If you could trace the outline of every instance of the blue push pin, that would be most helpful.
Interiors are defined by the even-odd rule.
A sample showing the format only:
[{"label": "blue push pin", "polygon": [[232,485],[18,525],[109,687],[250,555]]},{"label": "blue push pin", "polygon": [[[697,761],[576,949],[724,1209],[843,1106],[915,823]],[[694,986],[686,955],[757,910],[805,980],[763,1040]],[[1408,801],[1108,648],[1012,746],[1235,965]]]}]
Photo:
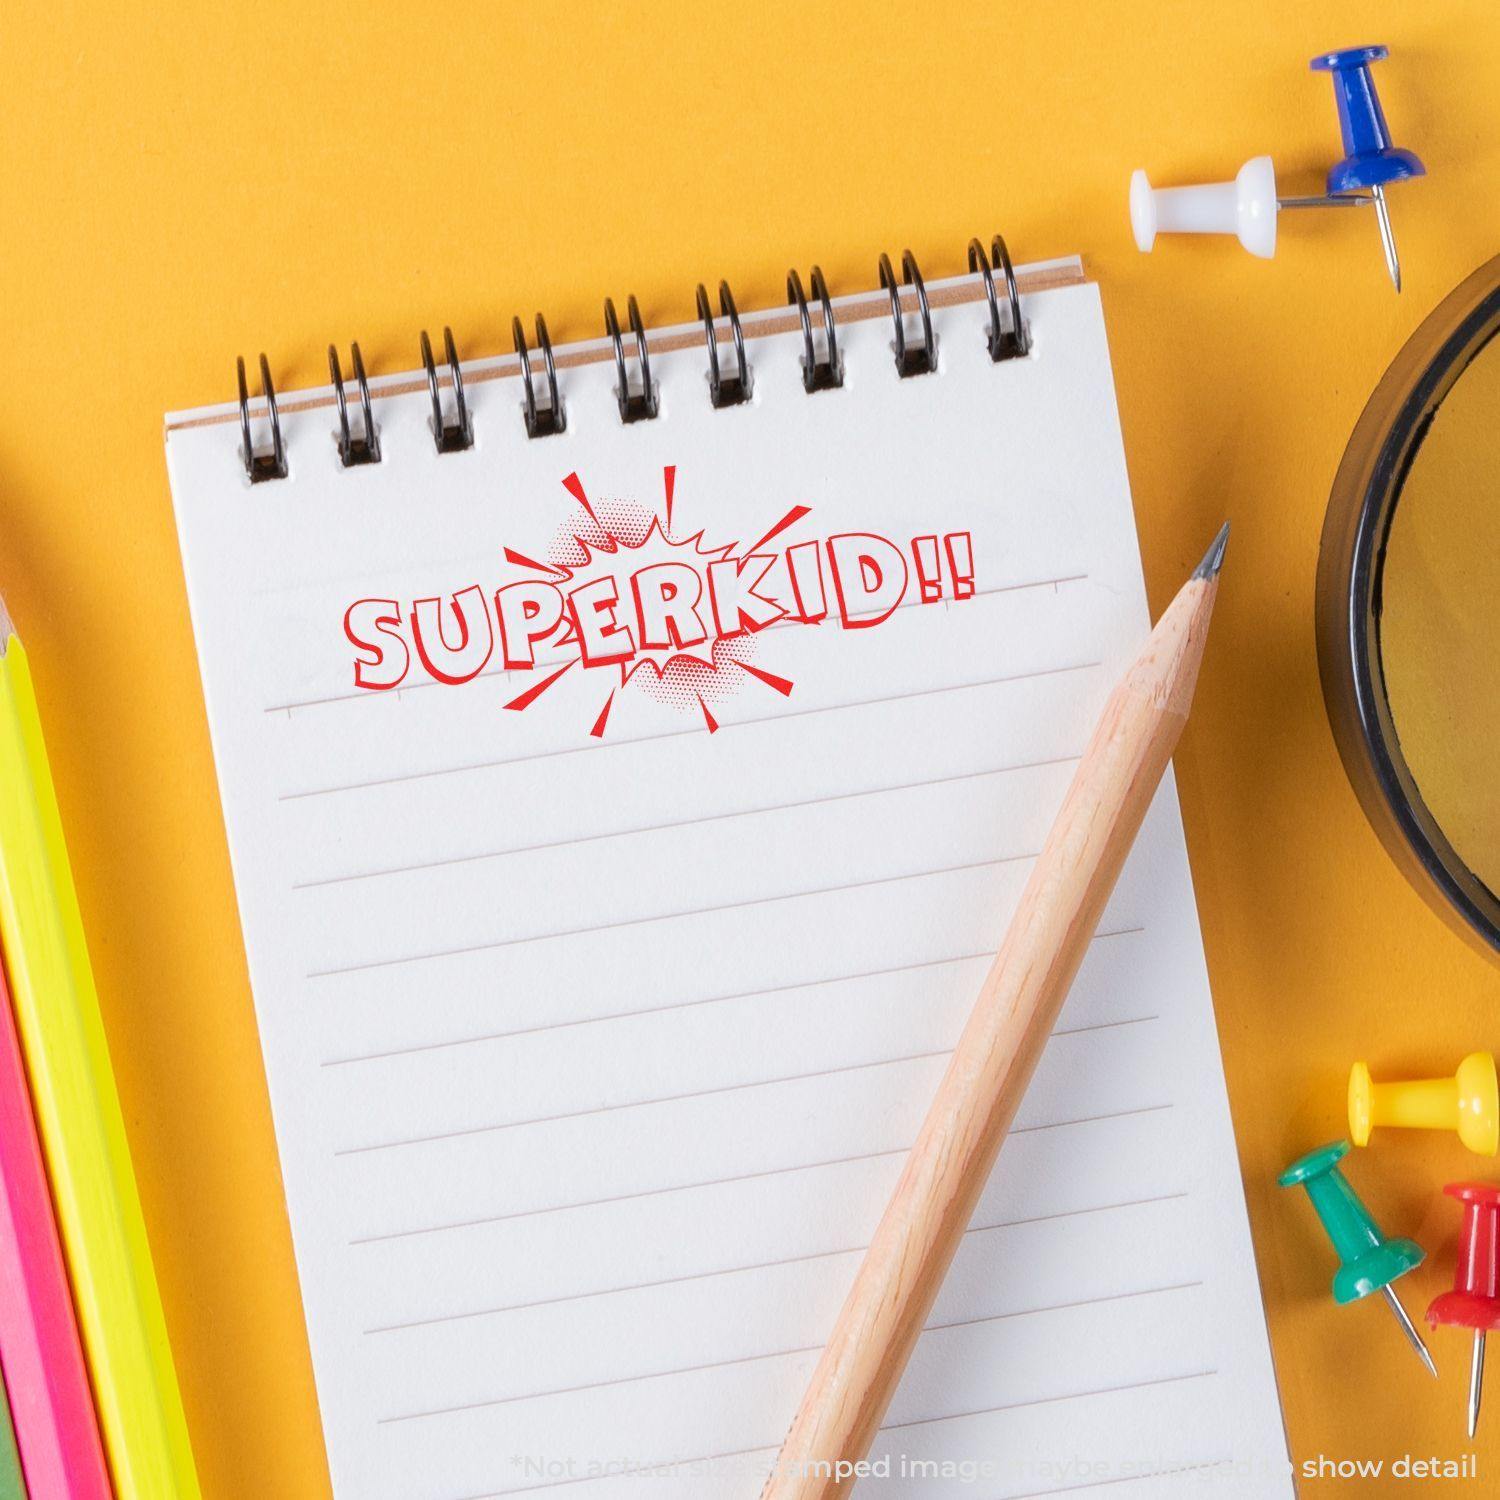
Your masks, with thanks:
[{"label": "blue push pin", "polygon": [[1345,158],[1328,171],[1327,190],[1330,197],[1342,197],[1367,189],[1376,210],[1387,267],[1397,292],[1401,289],[1400,268],[1384,193],[1385,184],[1425,175],[1425,166],[1414,153],[1394,146],[1370,72],[1370,64],[1388,56],[1385,45],[1371,45],[1327,53],[1312,58],[1309,65],[1312,70],[1331,73],[1345,152]]}]

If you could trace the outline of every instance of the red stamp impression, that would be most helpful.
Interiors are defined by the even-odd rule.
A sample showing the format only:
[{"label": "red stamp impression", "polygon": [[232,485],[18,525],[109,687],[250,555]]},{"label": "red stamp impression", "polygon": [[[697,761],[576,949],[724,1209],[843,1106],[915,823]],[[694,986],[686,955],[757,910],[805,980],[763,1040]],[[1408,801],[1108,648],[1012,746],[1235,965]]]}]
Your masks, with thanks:
[{"label": "red stamp impression", "polygon": [[353,676],[357,688],[385,692],[421,678],[450,686],[470,682],[492,665],[535,677],[503,707],[525,712],[570,672],[599,680],[605,691],[589,732],[603,738],[618,693],[636,689],[701,716],[710,733],[719,727],[711,706],[749,681],[788,697],[794,682],[754,661],[762,634],[775,627],[835,624],[842,630],[867,630],[886,622],[902,604],[970,600],[976,591],[972,538],[967,531],[917,536],[900,543],[874,532],[847,531],[808,538],[810,506],[794,505],[750,544],[710,541],[703,530],[680,536],[674,531],[675,466],[667,466],[658,508],[630,500],[592,501],[576,472],[561,480],[578,511],[560,527],[544,561],[504,547],[510,579],[489,590],[477,583],[444,595],[405,601],[382,598],[357,599],[344,613],[343,632],[354,649]]}]

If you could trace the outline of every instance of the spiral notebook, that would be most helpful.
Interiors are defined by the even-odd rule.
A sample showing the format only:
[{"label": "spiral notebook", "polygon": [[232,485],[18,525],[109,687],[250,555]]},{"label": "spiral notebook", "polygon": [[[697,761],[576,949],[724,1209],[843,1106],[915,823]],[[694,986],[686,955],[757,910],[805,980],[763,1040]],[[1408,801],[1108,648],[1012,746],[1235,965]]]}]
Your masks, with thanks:
[{"label": "spiral notebook", "polygon": [[[592,340],[551,347],[540,320],[515,328],[529,353],[465,362],[440,338],[412,374],[376,375],[350,350],[332,386],[175,415],[166,421],[169,469],[335,1493],[343,1500],[458,1500],[544,1494],[557,1500],[728,1500],[757,1494],[1109,686],[1149,629],[1098,291],[1074,260],[1010,270],[978,249],[970,273],[922,285],[911,260],[877,290],[831,299],[820,275],[794,281],[787,307],[739,314],[725,286],[690,325],[648,330],[632,300]],[[1225,1495],[1289,1495],[1288,1468],[1174,786],[1164,783],[876,1445],[888,1496],[1036,1496],[1107,1484],[1153,1498],[1217,1478]]]}]

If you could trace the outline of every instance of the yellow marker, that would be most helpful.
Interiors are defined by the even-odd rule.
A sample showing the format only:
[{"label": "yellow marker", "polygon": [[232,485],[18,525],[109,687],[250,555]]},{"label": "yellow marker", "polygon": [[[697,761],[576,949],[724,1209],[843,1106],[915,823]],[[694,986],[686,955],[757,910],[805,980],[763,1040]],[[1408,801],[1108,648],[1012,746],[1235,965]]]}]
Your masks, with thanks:
[{"label": "yellow marker", "polygon": [[119,1500],[199,1500],[200,1493],[69,863],[26,655],[0,600],[0,936],[111,1473]]},{"label": "yellow marker", "polygon": [[1351,1136],[1357,1147],[1367,1145],[1373,1127],[1382,1126],[1456,1130],[1461,1141],[1473,1152],[1494,1157],[1500,1149],[1500,1093],[1494,1056],[1486,1052],[1477,1052],[1465,1057],[1452,1078],[1374,1084],[1365,1062],[1355,1062],[1349,1078],[1348,1109]]}]

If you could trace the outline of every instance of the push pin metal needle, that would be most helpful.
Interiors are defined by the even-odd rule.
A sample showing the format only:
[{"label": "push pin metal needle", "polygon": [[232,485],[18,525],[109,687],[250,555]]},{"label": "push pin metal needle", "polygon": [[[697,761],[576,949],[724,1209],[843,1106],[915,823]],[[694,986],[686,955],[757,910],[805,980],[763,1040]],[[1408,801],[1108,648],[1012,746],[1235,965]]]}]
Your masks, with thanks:
[{"label": "push pin metal needle", "polygon": [[1411,1346],[1432,1376],[1437,1377],[1435,1364],[1429,1351],[1408,1314],[1391,1286],[1388,1284],[1380,1289],[1384,1298],[1403,1330]]},{"label": "push pin metal needle", "polygon": [[1424,1250],[1410,1239],[1387,1239],[1337,1165],[1350,1149],[1347,1140],[1326,1144],[1290,1165],[1278,1178],[1279,1186],[1303,1186],[1342,1263],[1332,1282],[1333,1299],[1341,1306],[1380,1291],[1415,1352],[1432,1375],[1437,1374],[1431,1355],[1390,1284],[1423,1262]]},{"label": "push pin metal needle", "polygon": [[1500,1186],[1465,1182],[1446,1185],[1444,1192],[1464,1204],[1453,1290],[1436,1297],[1425,1314],[1430,1326],[1455,1326],[1473,1330],[1473,1346],[1467,1414],[1468,1437],[1475,1437],[1481,1405],[1486,1336],[1489,1330],[1500,1328]]},{"label": "push pin metal needle", "polygon": [[1233,233],[1250,253],[1269,259],[1275,252],[1277,215],[1281,209],[1374,206],[1389,275],[1398,293],[1401,288],[1401,271],[1384,190],[1389,183],[1426,174],[1424,165],[1414,153],[1394,146],[1370,73],[1370,64],[1387,56],[1385,46],[1367,46],[1323,54],[1311,60],[1311,69],[1328,72],[1333,80],[1345,155],[1328,173],[1325,195],[1278,197],[1271,158],[1262,155],[1249,160],[1232,181],[1163,189],[1153,189],[1144,171],[1136,170],[1130,184],[1130,216],[1136,243],[1142,252],[1152,250],[1158,232]]},{"label": "push pin metal needle", "polygon": [[1331,198],[1367,189],[1373,199],[1388,271],[1398,294],[1401,289],[1401,271],[1384,191],[1388,183],[1425,175],[1425,166],[1413,152],[1394,146],[1370,72],[1370,64],[1388,56],[1388,48],[1375,44],[1322,54],[1310,60],[1310,69],[1328,72],[1333,82],[1345,157],[1328,171],[1327,191]]}]

